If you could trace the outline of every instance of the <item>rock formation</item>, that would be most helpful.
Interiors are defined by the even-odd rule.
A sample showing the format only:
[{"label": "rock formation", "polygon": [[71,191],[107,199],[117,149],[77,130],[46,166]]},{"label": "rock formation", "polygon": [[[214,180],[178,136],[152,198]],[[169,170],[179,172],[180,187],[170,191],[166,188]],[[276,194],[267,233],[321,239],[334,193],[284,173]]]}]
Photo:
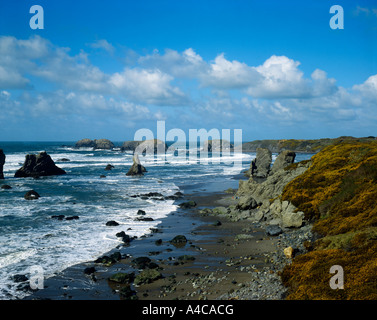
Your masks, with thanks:
[{"label": "rock formation", "polygon": [[159,153],[162,154],[166,152],[167,148],[167,147],[166,143],[161,140],[157,139],[152,139],[154,140],[136,141],[125,141],[122,146],[121,149],[122,152],[127,151],[137,151],[137,153],[142,154],[155,154]]},{"label": "rock formation", "polygon": [[148,172],[147,171],[144,166],[141,165],[139,158],[137,153],[136,152],[133,158],[133,164],[129,170],[126,175],[129,176],[137,176],[144,175],[144,172]]},{"label": "rock formation", "polygon": [[234,146],[234,145],[229,142],[228,140],[219,139],[216,139],[212,140],[208,140],[204,142],[203,149],[209,151],[207,152],[212,152],[229,151],[233,150]]},{"label": "rock formation", "polygon": [[79,140],[75,145],[75,148],[87,148],[100,149],[104,149],[108,150],[113,148],[115,147],[113,143],[110,140],[106,139],[93,139],[95,140],[87,139],[81,139],[83,140]]},{"label": "rock formation", "polygon": [[4,179],[3,170],[3,165],[4,167],[6,157],[2,149],[0,149],[0,179]]},{"label": "rock formation", "polygon": [[277,171],[286,167],[294,162],[296,156],[295,152],[290,151],[288,150],[284,150],[286,151],[282,151],[277,157],[272,167],[271,172],[272,173],[277,172]]},{"label": "rock formation", "polygon": [[38,177],[43,176],[62,175],[67,173],[64,170],[56,166],[54,162],[46,152],[42,152],[37,155],[31,154],[26,155],[25,161],[23,165],[15,174],[15,178],[22,177]]},{"label": "rock formation", "polygon": [[251,177],[252,176],[259,178],[265,178],[267,177],[269,172],[270,172],[270,168],[272,160],[272,153],[268,149],[262,148],[257,148],[257,152],[256,157],[251,163],[250,170]]}]

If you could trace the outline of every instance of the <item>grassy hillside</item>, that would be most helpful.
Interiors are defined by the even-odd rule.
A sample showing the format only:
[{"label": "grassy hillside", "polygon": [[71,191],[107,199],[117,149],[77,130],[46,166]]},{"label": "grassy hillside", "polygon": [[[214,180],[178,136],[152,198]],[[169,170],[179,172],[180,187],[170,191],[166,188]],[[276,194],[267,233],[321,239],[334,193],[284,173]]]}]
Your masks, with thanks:
[{"label": "grassy hillside", "polygon": [[327,146],[345,141],[362,142],[369,142],[375,140],[375,137],[371,137],[357,138],[346,136],[332,139],[327,138],[325,139],[315,139],[311,140],[295,139],[271,140],[258,140],[247,142],[242,145],[243,152],[255,152],[257,148],[268,148],[272,152],[277,153],[284,150],[289,150],[297,152],[308,153],[316,153],[318,152]]},{"label": "grassy hillside", "polygon": [[[304,174],[298,177],[286,186],[282,195],[283,200],[290,200],[299,210],[304,212],[306,219],[314,221],[313,230],[321,237],[313,244],[307,246],[312,250],[305,254],[297,256],[290,265],[286,266],[282,274],[283,283],[290,288],[288,299],[377,299],[377,141],[366,142],[348,141],[326,147],[312,158],[312,165]],[[334,275],[329,272],[332,265],[341,265],[344,270],[344,290],[334,290],[329,287],[329,280]]]}]

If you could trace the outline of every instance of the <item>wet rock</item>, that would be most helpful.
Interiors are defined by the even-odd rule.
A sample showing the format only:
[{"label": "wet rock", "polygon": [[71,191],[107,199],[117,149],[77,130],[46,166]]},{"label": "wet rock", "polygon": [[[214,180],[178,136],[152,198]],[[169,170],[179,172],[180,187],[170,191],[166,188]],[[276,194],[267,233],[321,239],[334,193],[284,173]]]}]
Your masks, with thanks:
[{"label": "wet rock", "polygon": [[138,300],[138,298],[135,291],[131,289],[130,285],[125,285],[127,286],[122,287],[119,291],[120,298],[124,300]]},{"label": "wet rock", "polygon": [[29,280],[25,275],[21,274],[17,274],[13,276],[12,279],[13,281],[17,283],[24,282],[28,281]]},{"label": "wet rock", "polygon": [[109,171],[113,169],[115,167],[113,165],[109,164],[105,167],[106,172],[107,171]]},{"label": "wet rock", "polygon": [[66,158],[62,158],[57,160],[60,162],[70,162],[70,159]]},{"label": "wet rock", "polygon": [[129,244],[132,240],[132,238],[123,231],[119,232],[116,235],[116,237],[118,237],[122,238],[122,240],[125,244]]},{"label": "wet rock", "polygon": [[79,216],[69,216],[64,219],[69,221],[70,220],[78,220],[79,218]]},{"label": "wet rock", "polygon": [[25,199],[28,200],[35,200],[39,198],[40,196],[36,191],[32,190],[31,190],[27,192],[26,193],[24,196]]},{"label": "wet rock", "polygon": [[2,184],[1,189],[7,190],[12,189],[12,187],[8,185],[3,185]]},{"label": "wet rock", "polygon": [[120,224],[117,222],[112,220],[107,222],[106,221],[106,226],[117,226]]},{"label": "wet rock", "polygon": [[139,285],[151,283],[157,280],[162,278],[162,274],[158,271],[155,269],[147,269],[145,270],[144,270],[139,274],[135,277],[134,283],[135,285]]},{"label": "wet rock", "polygon": [[190,201],[179,204],[179,207],[182,208],[192,208],[196,206],[197,205],[195,201],[192,200]]},{"label": "wet rock", "polygon": [[150,217],[138,217],[134,220],[137,221],[154,221],[154,219]]},{"label": "wet rock", "polygon": [[0,179],[4,179],[3,170],[3,165],[4,167],[6,157],[2,149],[0,149]]},{"label": "wet rock", "polygon": [[26,155],[24,165],[18,170],[17,170],[14,176],[17,178],[22,177],[38,177],[43,176],[62,175],[67,173],[64,170],[56,166],[54,162],[46,152],[42,152],[37,155],[31,154]]},{"label": "wet rock", "polygon": [[142,166],[139,159],[138,154],[135,154],[133,158],[133,164],[129,170],[126,175],[129,176],[140,176],[144,175],[144,172],[148,172],[147,171],[144,166]]},{"label": "wet rock", "polygon": [[183,235],[179,235],[175,236],[172,240],[168,241],[173,244],[186,244],[187,242],[187,238]]},{"label": "wet rock", "polygon": [[52,219],[63,220],[65,217],[65,215],[55,215],[51,216]]},{"label": "wet rock", "polygon": [[138,210],[137,213],[137,215],[144,215],[147,213],[143,210]]},{"label": "wet rock", "polygon": [[133,282],[135,278],[135,272],[127,273],[120,272],[113,275],[109,278],[110,281],[122,284],[129,284]]},{"label": "wet rock", "polygon": [[94,274],[92,273],[96,272],[96,269],[93,267],[88,267],[84,269],[84,274],[89,275]]},{"label": "wet rock", "polygon": [[147,257],[139,257],[132,260],[131,263],[136,266],[137,269],[144,269],[149,268],[150,263],[152,263],[151,259]]}]

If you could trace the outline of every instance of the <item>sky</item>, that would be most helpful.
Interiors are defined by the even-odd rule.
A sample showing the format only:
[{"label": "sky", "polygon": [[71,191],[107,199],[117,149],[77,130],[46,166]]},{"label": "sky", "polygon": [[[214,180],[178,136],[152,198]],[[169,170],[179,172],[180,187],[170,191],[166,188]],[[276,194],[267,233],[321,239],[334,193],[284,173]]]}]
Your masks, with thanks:
[{"label": "sky", "polygon": [[[362,0],[337,1],[333,0],[265,0],[195,0],[85,1],[9,0],[0,2],[0,141],[76,141],[83,138],[97,139],[106,138],[115,141],[133,140],[136,130],[147,128],[156,134],[157,121],[165,121],[166,131],[177,128],[188,134],[190,129],[219,129],[242,130],[242,141],[261,139],[304,139],[333,138],[341,136],[377,136],[377,2]],[[43,29],[32,29],[30,23],[36,13],[29,13],[33,4],[43,7]],[[330,13],[332,5],[339,5],[343,10],[343,29],[331,29],[330,20],[340,12]]]}]

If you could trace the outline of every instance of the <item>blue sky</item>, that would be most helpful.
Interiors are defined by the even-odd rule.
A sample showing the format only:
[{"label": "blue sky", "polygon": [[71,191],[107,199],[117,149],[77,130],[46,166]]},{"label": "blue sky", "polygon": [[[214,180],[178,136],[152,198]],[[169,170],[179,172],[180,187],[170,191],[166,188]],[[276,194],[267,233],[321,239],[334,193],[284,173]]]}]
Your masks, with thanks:
[{"label": "blue sky", "polygon": [[[166,129],[179,128],[186,132],[190,129],[243,129],[243,140],[294,138],[299,139],[333,137],[344,135],[363,136],[376,135],[377,110],[377,4],[373,1],[254,1],[250,0],[206,1],[102,1],[19,1],[0,2],[0,140],[77,140],[83,138],[108,138],[115,141],[132,140],[137,129],[148,128],[155,131],[158,119],[166,121]],[[40,4],[44,10],[44,30],[32,30],[29,25],[31,5]],[[330,29],[330,7],[336,3],[344,8],[344,30]]]}]

